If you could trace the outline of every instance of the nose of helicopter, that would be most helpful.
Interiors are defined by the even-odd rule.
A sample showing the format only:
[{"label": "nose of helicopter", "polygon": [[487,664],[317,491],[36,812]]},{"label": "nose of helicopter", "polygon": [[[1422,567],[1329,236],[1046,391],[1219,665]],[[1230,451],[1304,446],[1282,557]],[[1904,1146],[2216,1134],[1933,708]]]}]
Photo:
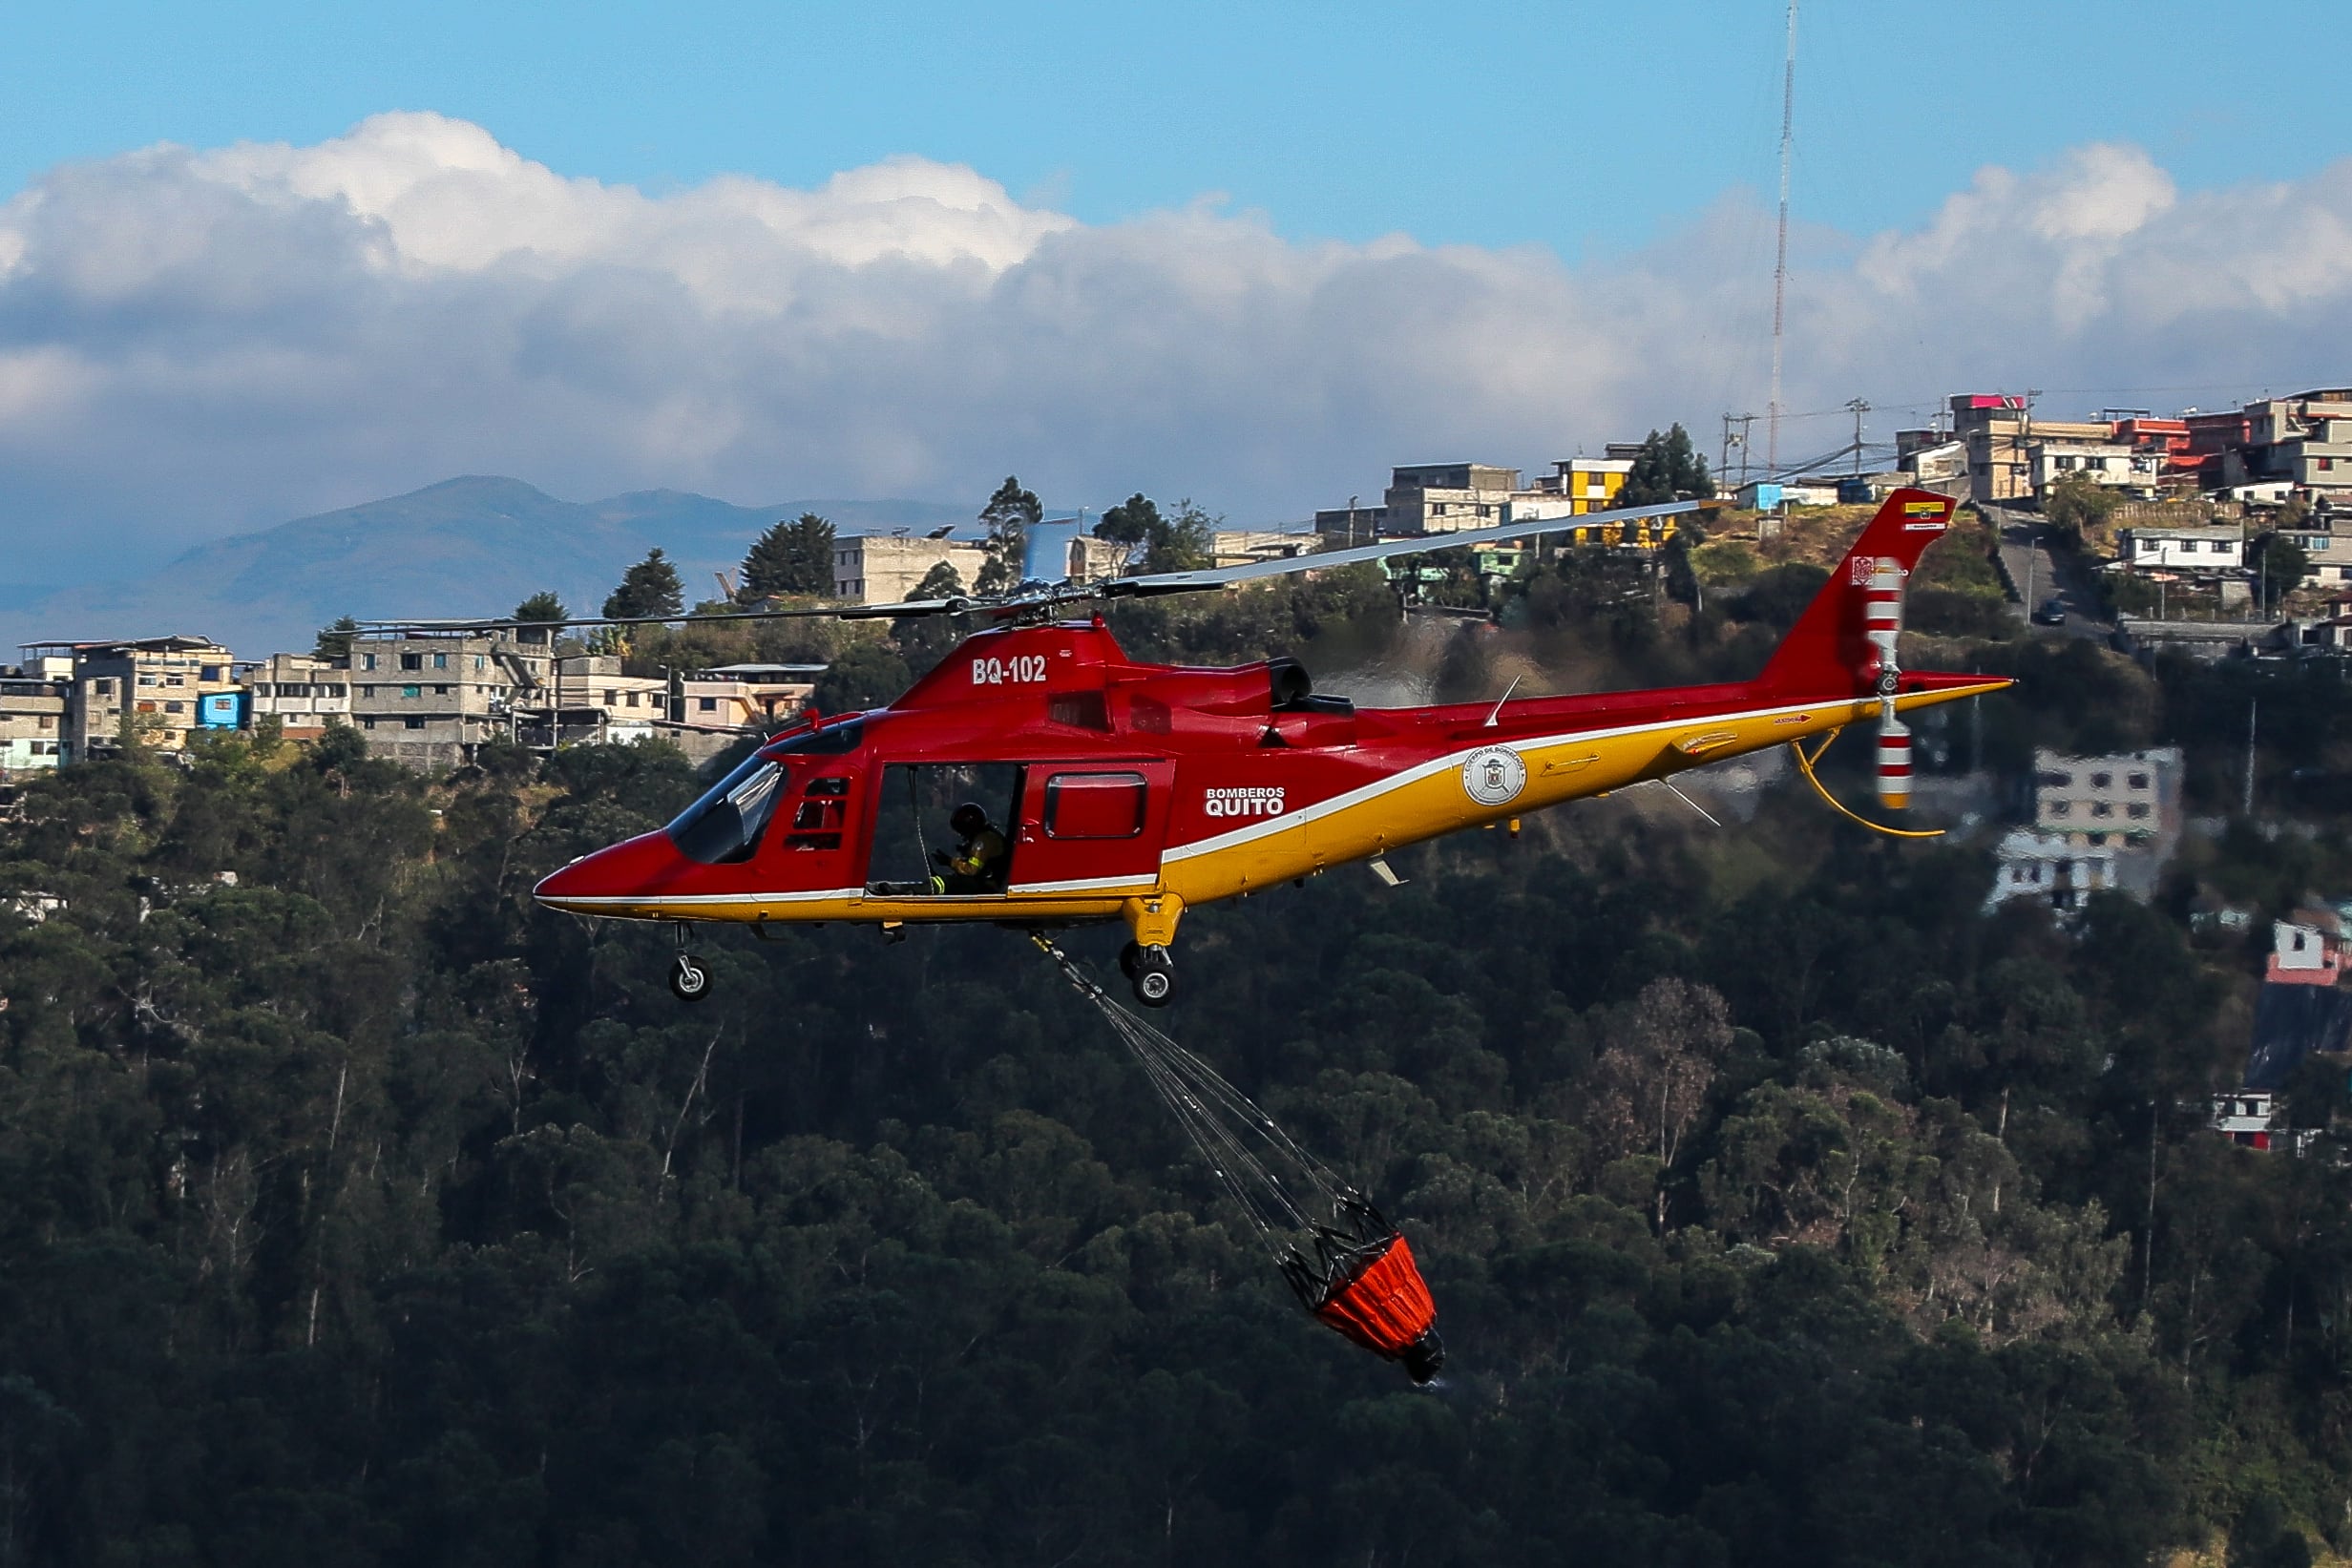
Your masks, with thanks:
[{"label": "nose of helicopter", "polygon": [[691,865],[662,832],[655,831],[599,849],[574,861],[542,878],[532,890],[535,900],[549,908],[579,913],[623,915],[655,913],[650,909]]}]

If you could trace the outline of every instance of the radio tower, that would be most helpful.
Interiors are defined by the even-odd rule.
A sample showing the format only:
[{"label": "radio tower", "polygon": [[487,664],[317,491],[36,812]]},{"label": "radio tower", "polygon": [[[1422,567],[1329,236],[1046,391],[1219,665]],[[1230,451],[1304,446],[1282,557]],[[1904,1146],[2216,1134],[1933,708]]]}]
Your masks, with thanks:
[{"label": "radio tower", "polygon": [[1793,127],[1793,97],[1797,10],[1797,0],[1790,0],[1787,7],[1783,115],[1779,148],[1779,183],[1778,226],[1774,278],[1770,397],[1768,408],[1768,447],[1766,470],[1767,477],[1777,477],[1777,437],[1781,409],[1784,308]]}]

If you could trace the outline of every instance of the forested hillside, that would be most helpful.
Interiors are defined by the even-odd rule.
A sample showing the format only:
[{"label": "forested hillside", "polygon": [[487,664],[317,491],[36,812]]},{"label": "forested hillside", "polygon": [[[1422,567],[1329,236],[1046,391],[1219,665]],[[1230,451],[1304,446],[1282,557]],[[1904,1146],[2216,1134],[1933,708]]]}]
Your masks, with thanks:
[{"label": "forested hillside", "polygon": [[[1434,1286],[1451,1360],[1424,1390],[1305,1318],[1098,1018],[1018,934],[989,930],[703,939],[715,994],[687,1010],[663,989],[667,934],[536,910],[532,882],[579,853],[663,822],[698,786],[662,745],[503,754],[433,781],[368,759],[348,731],[312,750],[229,740],[183,771],[135,756],[42,780],[0,826],[0,894],[41,892],[0,922],[0,1564],[2064,1564],[2144,1562],[2228,1541],[2232,1563],[2290,1564],[2352,1535],[2352,1177],[2333,1159],[2256,1155],[2202,1129],[2207,1088],[2236,1079],[2258,960],[2188,931],[2186,897],[2097,903],[2072,936],[2030,906],[1982,913],[1991,865],[1981,845],[1876,840],[1782,789],[1748,824],[1717,830],[1653,789],[1396,855],[1398,889],[1354,868],[1187,918],[1185,1000],[1162,1019],[1403,1223]],[[1954,755],[2015,768],[2032,745],[2186,740],[2217,795],[2244,681],[2268,680],[2310,721],[2263,763],[2278,781],[2345,733],[2343,688],[2313,676],[2169,670],[2159,681],[2101,652],[1997,643],[1937,650],[2030,678]],[[1573,562],[1522,584],[1500,632],[1465,632],[1429,679],[1480,691],[1499,662],[1647,679],[1738,665],[1772,638],[1770,588],[1727,583],[1697,615],[1633,602]],[[1300,587],[1124,623],[1138,653],[1396,655],[1380,598]],[[2198,849],[2202,874],[2277,905],[2352,868],[2336,818],[2305,836],[2235,832]],[[2343,1095],[2322,1075],[2296,1113],[2322,1125]],[[1106,967],[1116,934],[1079,932],[1071,951]]]}]

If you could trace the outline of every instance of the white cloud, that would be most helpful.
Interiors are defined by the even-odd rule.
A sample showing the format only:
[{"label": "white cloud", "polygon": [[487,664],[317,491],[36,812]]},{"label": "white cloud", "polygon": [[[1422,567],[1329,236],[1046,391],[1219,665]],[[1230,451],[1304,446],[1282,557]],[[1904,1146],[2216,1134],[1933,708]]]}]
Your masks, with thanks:
[{"label": "white cloud", "polygon": [[[1770,217],[1732,195],[1648,250],[1570,266],[1547,250],[1299,242],[1211,202],[1097,227],[1021,202],[974,170],[902,157],[800,190],[736,176],[663,196],[553,173],[461,120],[396,113],[315,146],[163,147],[56,169],[0,208],[0,536],[28,576],[60,582],[87,573],[93,527],[126,567],[200,539],[468,472],[509,472],[573,498],[667,485],[749,501],[814,494],[977,497],[1011,470],[1059,502],[1101,505],[1139,487],[1260,520],[1377,491],[1389,463],[1457,455],[1531,465],[1680,417],[1711,447],[1716,412],[1763,403]],[[1858,238],[1804,230],[1790,299],[1789,406],[1829,408],[1858,393],[1883,404],[1969,388],[2213,388],[2344,379],[2352,316],[2352,162],[2298,182],[2185,193],[2138,148],[2091,145],[2032,171],[1985,170],[1917,229]],[[1783,437],[1789,451],[1843,439],[1825,426]]]}]

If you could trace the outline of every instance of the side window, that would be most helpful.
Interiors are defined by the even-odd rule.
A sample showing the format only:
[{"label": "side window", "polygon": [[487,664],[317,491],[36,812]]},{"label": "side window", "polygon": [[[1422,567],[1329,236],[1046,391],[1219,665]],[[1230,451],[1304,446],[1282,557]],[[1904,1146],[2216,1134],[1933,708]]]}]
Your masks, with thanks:
[{"label": "side window", "polygon": [[817,777],[808,782],[794,811],[784,842],[787,850],[832,850],[841,848],[847,823],[850,781],[846,777]]},{"label": "side window", "polygon": [[1145,780],[1135,772],[1061,773],[1048,780],[1044,794],[1043,826],[1048,836],[1058,840],[1112,840],[1137,837],[1143,830],[1145,817]]}]

